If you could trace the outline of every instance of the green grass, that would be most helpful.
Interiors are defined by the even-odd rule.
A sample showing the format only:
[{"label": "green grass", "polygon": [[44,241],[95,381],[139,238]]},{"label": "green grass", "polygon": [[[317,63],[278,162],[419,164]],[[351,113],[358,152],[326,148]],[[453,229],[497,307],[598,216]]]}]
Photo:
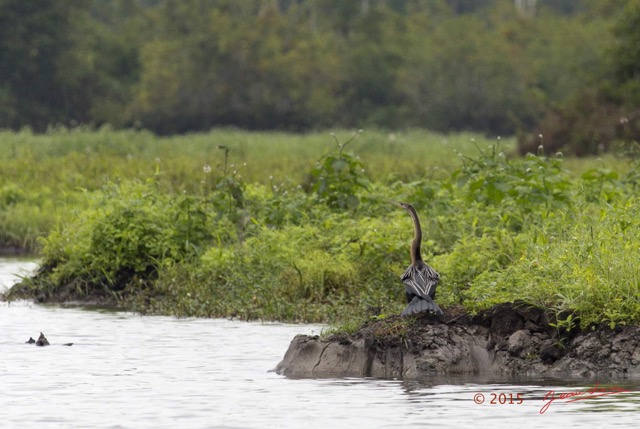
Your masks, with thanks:
[{"label": "green grass", "polygon": [[[53,181],[66,187],[81,186],[93,188],[100,186],[105,179],[126,178],[146,178],[158,170],[178,186],[190,186],[190,181],[199,182],[203,164],[222,168],[224,153],[219,146],[229,147],[229,167],[241,172],[244,182],[268,184],[271,176],[277,180],[291,180],[299,184],[318,158],[332,150],[335,145],[333,135],[343,142],[353,136],[353,131],[338,130],[305,134],[291,134],[276,132],[249,132],[230,129],[170,137],[158,137],[143,131],[116,131],[106,128],[95,131],[80,129],[55,129],[44,135],[35,135],[28,131],[18,132],[0,132],[0,155],[3,181],[10,178],[21,183],[32,183],[36,186]],[[407,179],[451,171],[461,163],[455,152],[471,154],[475,151],[475,140],[485,145],[491,142],[472,134],[457,134],[449,136],[423,131],[388,132],[365,130],[353,142],[349,148],[360,156],[369,169],[368,174],[376,179],[394,177]],[[504,150],[512,150],[515,144],[514,139],[503,139]]]},{"label": "green grass", "polygon": [[[444,136],[421,131],[361,133],[342,150],[329,133],[298,135],[221,130],[190,136],[158,138],[145,132],[98,130],[56,130],[44,135],[0,132],[0,152],[13,157],[0,156],[0,221],[4,242],[28,247],[37,241],[46,271],[23,285],[27,295],[53,298],[63,292],[81,298],[109,297],[127,308],[154,314],[337,323],[347,331],[366,319],[369,307],[379,307],[383,314],[398,314],[403,308],[403,289],[399,277],[409,261],[408,251],[413,232],[410,216],[386,202],[391,199],[413,202],[420,214],[425,233],[423,256],[442,274],[437,301],[444,307],[462,304],[472,312],[503,301],[525,300],[559,314],[573,314],[582,327],[603,323],[613,326],[640,322],[640,278],[636,261],[640,260],[638,178],[633,175],[638,163],[615,157],[579,161],[541,155],[512,157],[513,142],[483,139],[472,135]],[[344,144],[354,133],[337,130],[335,139]]]},{"label": "green grass", "polygon": [[[54,128],[45,134],[34,134],[28,130],[18,132],[0,131],[0,247],[19,247],[31,252],[37,251],[37,239],[47,235],[59,219],[68,218],[73,212],[86,208],[87,192],[99,191],[105,184],[127,180],[157,180],[166,191],[197,193],[203,190],[203,181],[213,183],[224,177],[225,151],[219,147],[228,147],[227,172],[245,183],[255,183],[282,188],[307,184],[311,170],[319,158],[335,149],[334,137],[344,142],[354,135],[353,131],[339,130],[298,135],[275,132],[249,132],[230,129],[172,137],[158,137],[144,131],[116,130],[105,127],[98,130]],[[366,166],[365,177],[385,183],[401,180],[407,181],[425,177],[444,178],[460,165],[460,153],[471,154],[476,151],[475,144],[487,145],[492,142],[470,134],[443,135],[419,130],[392,133],[372,130],[360,133],[350,146]],[[510,138],[504,142],[506,150],[511,150],[515,143]],[[202,173],[205,165],[211,166],[212,173],[209,177]]]}]

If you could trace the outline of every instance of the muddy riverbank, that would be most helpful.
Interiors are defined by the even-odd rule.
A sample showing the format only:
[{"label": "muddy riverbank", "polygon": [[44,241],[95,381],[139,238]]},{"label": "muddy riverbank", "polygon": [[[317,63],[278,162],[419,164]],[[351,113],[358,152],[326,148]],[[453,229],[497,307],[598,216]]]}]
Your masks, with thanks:
[{"label": "muddy riverbank", "polygon": [[340,334],[325,338],[317,336],[298,335],[292,341],[283,359],[276,368],[276,372],[292,377],[346,377],[420,378],[438,374],[486,374],[522,376],[635,378],[640,377],[640,326],[626,326],[613,329],[606,327],[596,327],[586,330],[573,329],[569,332],[557,328],[555,319],[543,310],[518,303],[498,305],[473,317],[460,309],[450,309],[442,316],[424,316],[417,318],[403,318],[395,316],[369,322],[352,335]]}]

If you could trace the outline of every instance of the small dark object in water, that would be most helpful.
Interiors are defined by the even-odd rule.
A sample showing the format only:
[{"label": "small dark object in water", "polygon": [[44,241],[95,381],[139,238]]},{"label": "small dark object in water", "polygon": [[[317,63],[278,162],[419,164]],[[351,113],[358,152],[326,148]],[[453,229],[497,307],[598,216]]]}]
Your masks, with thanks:
[{"label": "small dark object in water", "polygon": [[50,344],[42,332],[41,332],[39,337],[35,344],[37,345],[35,346],[46,346],[50,345]]},{"label": "small dark object in water", "polygon": [[[36,346],[49,346],[50,344],[47,339],[42,332],[41,332],[39,337],[37,341],[30,337],[26,344],[36,344]],[[72,343],[65,343],[60,345],[64,346],[71,346],[74,344]]]}]

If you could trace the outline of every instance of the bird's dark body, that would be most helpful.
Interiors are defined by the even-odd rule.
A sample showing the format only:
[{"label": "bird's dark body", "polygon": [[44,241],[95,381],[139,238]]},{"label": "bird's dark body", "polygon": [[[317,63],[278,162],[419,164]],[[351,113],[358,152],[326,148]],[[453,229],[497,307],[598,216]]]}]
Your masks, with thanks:
[{"label": "bird's dark body", "polygon": [[421,260],[414,265],[409,266],[401,278],[405,286],[405,289],[408,297],[418,296],[420,298],[428,298],[435,299],[436,288],[440,277],[437,272],[423,261]]},{"label": "bird's dark body", "polygon": [[434,301],[436,292],[436,288],[440,277],[438,273],[432,268],[421,260],[414,265],[409,266],[401,278],[404,284],[407,301],[408,305],[402,313],[402,315],[416,314],[421,312],[428,311],[441,314],[441,310]]},{"label": "bird's dark body", "polygon": [[420,253],[420,249],[422,237],[422,231],[416,210],[410,204],[404,203],[395,203],[409,212],[414,222],[414,238],[411,245],[410,253],[412,262],[401,277],[405,287],[406,296],[408,305],[402,313],[402,315],[410,315],[428,311],[438,314],[442,314],[442,311],[434,301],[436,290],[440,276],[436,271],[423,261]]}]

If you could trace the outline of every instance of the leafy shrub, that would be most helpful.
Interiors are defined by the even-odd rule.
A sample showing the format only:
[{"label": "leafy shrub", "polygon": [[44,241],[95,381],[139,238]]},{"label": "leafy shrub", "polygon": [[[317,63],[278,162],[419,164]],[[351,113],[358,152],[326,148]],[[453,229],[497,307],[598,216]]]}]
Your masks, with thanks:
[{"label": "leafy shrub", "polygon": [[570,183],[562,167],[562,157],[549,158],[541,154],[537,155],[528,154],[524,159],[509,160],[504,152],[500,151],[498,145],[493,145],[487,150],[480,149],[478,158],[465,157],[464,165],[455,175],[466,196],[467,200],[498,207],[501,213],[502,220],[514,230],[521,230],[525,221],[533,213],[542,214],[567,206],[570,202]]},{"label": "leafy shrub", "polygon": [[[345,222],[345,217],[329,215],[321,224],[298,226],[292,225],[282,229],[261,227],[260,232],[246,240],[241,246],[212,248],[204,254],[196,271],[203,273],[200,281],[205,281],[209,290],[215,290],[208,299],[212,306],[226,304],[228,312],[246,318],[272,318],[319,321],[334,318],[349,308],[363,308],[369,305],[382,305],[401,294],[401,284],[398,277],[402,268],[382,261],[373,241],[387,243],[365,232],[370,230]],[[382,227],[383,223],[379,221],[375,225]]]},{"label": "leafy shrub", "polygon": [[95,197],[92,208],[83,212],[67,225],[52,232],[43,242],[43,252],[44,264],[52,270],[47,282],[49,288],[62,287],[73,281],[83,284],[86,294],[107,290],[122,291],[133,278],[153,279],[162,265],[170,261],[181,261],[199,252],[203,245],[210,241],[212,234],[202,201],[186,195],[173,196],[160,191],[154,183],[142,184],[134,182],[120,185],[110,185],[99,195]]},{"label": "leafy shrub", "polygon": [[458,241],[449,253],[437,256],[433,260],[433,265],[438,267],[442,274],[442,278],[440,290],[447,292],[440,294],[440,300],[449,304],[458,304],[463,302],[464,298],[463,293],[474,281],[480,275],[487,272],[499,271],[513,264],[515,260],[519,259],[524,249],[522,236],[514,234],[505,229],[494,228],[486,230],[480,237],[474,235],[464,237]]},{"label": "leafy shrub", "polygon": [[251,211],[255,214],[254,221],[264,224],[271,227],[283,227],[287,225],[299,225],[307,222],[309,219],[313,210],[313,205],[304,191],[301,186],[296,186],[289,182],[287,183],[283,182],[276,184],[272,179],[269,187],[259,186],[250,186],[248,192],[248,196],[252,203]]},{"label": "leafy shrub", "polygon": [[581,184],[583,192],[583,197],[588,201],[596,202],[601,201],[608,203],[620,196],[624,193],[624,188],[621,184],[617,173],[609,169],[601,168],[591,169],[583,173],[581,177]]},{"label": "leafy shrub", "polygon": [[529,234],[525,251],[515,263],[502,270],[483,273],[476,277],[467,295],[468,303],[477,308],[485,308],[495,303],[523,299],[543,307],[578,312],[583,328],[594,323],[606,323],[614,325],[640,322],[640,272],[637,265],[640,255],[637,239],[640,235],[640,228],[635,220],[640,213],[640,203],[635,196],[625,200],[617,200],[610,209],[595,210],[587,207],[578,207],[562,220],[564,234],[547,241],[536,240],[534,234]]},{"label": "leafy shrub", "polygon": [[361,204],[357,194],[359,190],[368,188],[369,183],[365,176],[362,162],[354,155],[343,151],[346,147],[358,134],[354,134],[348,141],[342,144],[335,138],[337,150],[324,156],[319,160],[311,171],[309,177],[311,191],[316,194],[319,200],[333,208],[354,210]]}]

